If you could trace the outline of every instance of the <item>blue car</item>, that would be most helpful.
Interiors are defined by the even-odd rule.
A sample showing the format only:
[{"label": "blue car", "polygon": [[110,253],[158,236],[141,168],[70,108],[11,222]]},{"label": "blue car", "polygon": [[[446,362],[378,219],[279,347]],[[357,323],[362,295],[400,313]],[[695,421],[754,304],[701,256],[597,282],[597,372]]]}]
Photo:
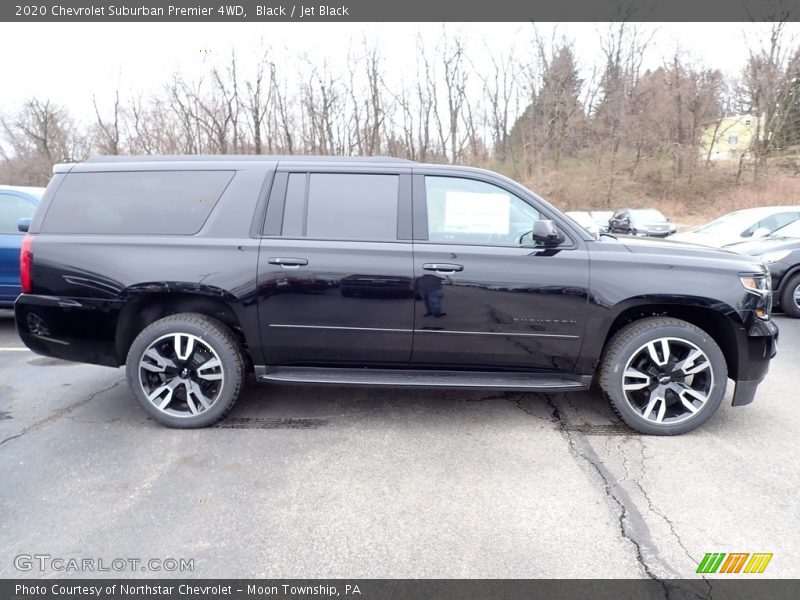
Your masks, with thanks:
[{"label": "blue car", "polygon": [[21,219],[31,219],[46,188],[12,186],[0,185],[0,308],[11,308],[20,292],[20,276],[19,267],[21,242],[24,234],[19,231],[18,224]]}]

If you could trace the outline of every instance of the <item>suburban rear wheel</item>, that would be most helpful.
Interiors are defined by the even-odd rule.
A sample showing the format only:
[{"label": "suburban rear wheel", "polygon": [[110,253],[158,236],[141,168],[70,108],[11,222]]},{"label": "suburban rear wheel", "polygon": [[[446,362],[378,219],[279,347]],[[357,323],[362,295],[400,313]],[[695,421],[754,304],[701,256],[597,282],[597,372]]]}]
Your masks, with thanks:
[{"label": "suburban rear wheel", "polygon": [[126,374],[129,385],[139,401],[150,416],[163,425],[176,428],[194,428],[208,426],[224,417],[233,406],[239,394],[243,380],[243,360],[238,342],[230,330],[217,320],[198,313],[181,313],[163,318],[151,324],[138,335],[131,346],[126,361]]},{"label": "suburban rear wheel", "polygon": [[657,317],[637,321],[621,329],[609,342],[601,365],[600,384],[615,411],[625,423],[639,432],[655,435],[677,435],[697,428],[710,418],[720,406],[727,386],[727,365],[719,346],[706,332],[687,322],[675,318]]},{"label": "suburban rear wheel", "polygon": [[800,273],[792,276],[783,286],[780,298],[780,305],[783,311],[788,315],[795,318],[800,318]]}]

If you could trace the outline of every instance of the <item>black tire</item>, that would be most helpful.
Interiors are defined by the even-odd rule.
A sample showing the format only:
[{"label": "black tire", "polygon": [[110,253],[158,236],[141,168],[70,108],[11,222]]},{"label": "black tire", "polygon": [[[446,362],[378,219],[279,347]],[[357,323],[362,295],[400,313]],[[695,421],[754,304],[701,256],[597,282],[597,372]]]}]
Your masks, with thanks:
[{"label": "black tire", "polygon": [[[160,424],[174,428],[198,428],[208,426],[223,418],[235,404],[243,385],[244,363],[239,343],[233,333],[220,321],[198,313],[180,313],[157,320],[140,332],[130,347],[126,361],[126,374],[129,386],[147,413]],[[146,390],[154,393],[163,388],[162,396],[151,401]],[[156,406],[157,402],[167,402],[163,408]]]},{"label": "black tire", "polygon": [[800,318],[800,306],[795,298],[800,290],[800,273],[796,273],[787,280],[783,285],[779,300],[781,309],[788,315],[794,318]]},{"label": "black tire", "polygon": [[[615,334],[606,347],[600,368],[599,382],[613,409],[627,425],[639,432],[652,435],[680,435],[703,425],[717,411],[724,397],[727,384],[727,364],[720,348],[709,334],[692,324],[678,319],[666,317],[656,317],[639,320],[628,325]],[[698,358],[690,359],[696,350],[700,351]],[[666,361],[661,367],[655,359]],[[686,374],[687,369],[694,372],[690,375]]]}]

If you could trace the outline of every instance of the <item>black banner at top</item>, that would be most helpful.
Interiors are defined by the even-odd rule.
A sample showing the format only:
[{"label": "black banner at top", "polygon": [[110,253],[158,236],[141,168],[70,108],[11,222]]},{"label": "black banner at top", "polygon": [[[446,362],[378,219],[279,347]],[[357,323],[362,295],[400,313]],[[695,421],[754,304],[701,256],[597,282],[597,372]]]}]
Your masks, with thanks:
[{"label": "black banner at top", "polygon": [[13,22],[213,22],[217,21],[240,22],[518,22],[526,21],[551,22],[610,21],[663,22],[675,21],[704,22],[800,21],[800,2],[792,0],[494,0],[483,2],[472,0],[331,0],[327,3],[313,3],[309,0],[174,0],[165,3],[158,0],[5,0],[0,5],[0,21]]}]

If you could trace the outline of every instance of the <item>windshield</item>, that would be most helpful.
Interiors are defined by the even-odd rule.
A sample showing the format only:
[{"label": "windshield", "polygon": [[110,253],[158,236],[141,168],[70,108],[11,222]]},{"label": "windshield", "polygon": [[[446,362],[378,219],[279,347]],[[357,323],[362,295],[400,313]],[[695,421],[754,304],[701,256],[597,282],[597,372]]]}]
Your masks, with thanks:
[{"label": "windshield", "polygon": [[711,234],[726,231],[731,231],[740,232],[752,225],[759,216],[747,211],[738,211],[723,216],[696,230],[696,233]]},{"label": "windshield", "polygon": [[595,225],[595,223],[589,215],[585,212],[577,212],[572,211],[565,213],[580,225],[583,227],[591,227]]},{"label": "windshield", "polygon": [[639,222],[662,222],[667,220],[664,215],[657,210],[653,209],[643,209],[639,210],[630,210],[631,220]]},{"label": "windshield", "polygon": [[609,221],[613,215],[613,211],[590,211],[591,216],[597,224],[602,224],[607,226]]},{"label": "windshield", "polygon": [[785,237],[800,238],[800,220],[797,220],[776,230],[770,236],[777,237]]}]

